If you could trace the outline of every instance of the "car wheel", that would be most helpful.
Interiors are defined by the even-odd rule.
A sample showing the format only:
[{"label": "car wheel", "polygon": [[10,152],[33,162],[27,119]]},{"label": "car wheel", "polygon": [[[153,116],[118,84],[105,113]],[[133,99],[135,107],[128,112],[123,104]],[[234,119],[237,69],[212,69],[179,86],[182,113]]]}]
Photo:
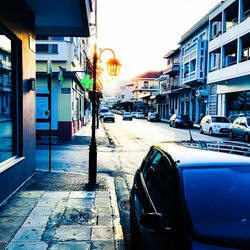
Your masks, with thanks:
[{"label": "car wheel", "polygon": [[233,131],[231,129],[229,133],[229,138],[232,139],[234,138]]},{"label": "car wheel", "polygon": [[177,128],[178,127],[176,123],[177,122],[174,122],[174,126],[172,127]]},{"label": "car wheel", "polygon": [[172,127],[171,121],[170,120],[169,126]]},{"label": "car wheel", "polygon": [[139,227],[137,220],[136,222],[136,217],[134,209],[134,205],[133,207],[131,200],[130,202],[130,225],[131,243],[132,249],[140,249],[140,241],[141,243]]},{"label": "car wheel", "polygon": [[200,134],[203,134],[204,132],[202,128],[202,126],[200,126]]},{"label": "car wheel", "polygon": [[248,133],[246,133],[244,137],[245,141],[248,142],[249,142],[249,140],[250,138]]},{"label": "car wheel", "polygon": [[209,130],[209,135],[212,136],[213,136],[213,131],[211,127]]}]

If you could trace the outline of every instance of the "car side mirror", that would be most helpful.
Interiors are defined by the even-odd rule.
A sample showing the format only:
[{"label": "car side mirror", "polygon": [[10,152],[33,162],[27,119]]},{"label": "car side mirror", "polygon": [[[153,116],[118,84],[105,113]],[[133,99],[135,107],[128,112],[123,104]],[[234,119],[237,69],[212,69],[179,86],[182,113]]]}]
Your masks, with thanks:
[{"label": "car side mirror", "polygon": [[140,221],[140,224],[144,227],[148,229],[155,230],[159,230],[164,229],[163,217],[162,214],[158,213],[148,213],[143,215]]}]

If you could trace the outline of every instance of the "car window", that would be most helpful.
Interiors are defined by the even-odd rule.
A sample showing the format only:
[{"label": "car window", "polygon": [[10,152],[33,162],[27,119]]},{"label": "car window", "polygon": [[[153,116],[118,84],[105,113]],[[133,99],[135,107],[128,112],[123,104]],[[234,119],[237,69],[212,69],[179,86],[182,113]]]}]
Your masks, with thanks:
[{"label": "car window", "polygon": [[250,167],[246,166],[216,166],[214,167],[200,168],[196,167],[192,169],[190,168],[184,168],[180,174],[183,180],[183,192],[186,206],[193,229],[198,236],[205,237],[209,237],[212,239],[226,239],[229,241],[243,242],[249,239],[250,231],[248,224],[250,220],[250,201],[249,197],[250,181]]},{"label": "car window", "polygon": [[248,118],[247,121],[247,125],[250,126],[250,118]]},{"label": "car window", "polygon": [[173,228],[176,227],[176,223],[177,207],[176,207],[178,196],[178,192],[176,187],[175,189],[174,173],[174,169],[171,165],[170,161],[165,157],[161,157],[155,170],[154,175],[151,175],[150,185],[148,189],[149,193],[157,212],[162,214],[165,222],[165,226],[168,226]]},{"label": "car window", "polygon": [[246,118],[241,118],[240,123],[242,124],[246,124]]},{"label": "car window", "polygon": [[181,119],[181,116],[179,115],[176,116],[177,119]]},{"label": "car window", "polygon": [[144,166],[142,170],[144,179],[146,183],[146,184],[148,188],[149,183],[146,182],[149,180],[149,175],[150,175],[154,172],[157,165],[161,157],[161,153],[157,150],[153,150],[148,156],[145,160]]},{"label": "car window", "polygon": [[229,123],[231,122],[227,119],[229,118],[223,117],[212,117],[212,122],[225,123]]}]

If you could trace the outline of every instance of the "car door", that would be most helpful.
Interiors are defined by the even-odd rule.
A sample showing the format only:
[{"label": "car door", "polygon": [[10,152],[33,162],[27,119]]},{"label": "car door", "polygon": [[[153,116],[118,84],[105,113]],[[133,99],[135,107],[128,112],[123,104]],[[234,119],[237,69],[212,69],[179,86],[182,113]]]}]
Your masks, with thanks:
[{"label": "car door", "polygon": [[241,118],[237,118],[233,123],[231,129],[233,133],[234,136],[239,136],[239,128],[240,130],[239,126]]},{"label": "car door", "polygon": [[203,118],[202,121],[202,128],[204,132],[204,133],[208,133],[209,132],[209,128],[210,118],[211,117],[207,116]]},{"label": "car door", "polygon": [[247,126],[247,122],[245,117],[241,118],[241,119],[239,123],[238,135],[242,137],[244,136]]},{"label": "car door", "polygon": [[134,184],[131,193],[131,198],[134,200],[131,202],[132,210],[134,211],[136,222],[137,220],[138,224],[142,217],[145,213],[154,213],[155,209],[149,196],[148,189],[147,190],[146,179],[149,186],[150,182],[150,181],[149,177],[153,175],[156,164],[158,160],[161,156],[159,152],[156,149],[152,148],[148,154],[144,159],[142,164],[139,170],[137,170],[135,177]]},{"label": "car door", "polygon": [[[178,205],[178,189],[176,183],[176,175],[174,169],[171,165],[171,162],[167,159],[165,155],[159,151],[160,154],[157,154],[149,169],[153,171],[146,175],[145,184],[150,200],[154,208],[155,212],[162,214],[163,218],[164,228],[163,230],[154,230],[146,228],[142,226],[140,227],[143,238],[146,243],[146,246],[150,246],[149,249],[154,249],[156,245],[158,250],[165,249],[180,249],[178,243],[180,241],[180,237],[177,242],[177,238],[173,237],[174,235],[177,236],[177,234],[171,234],[169,230],[177,231]],[[144,214],[148,212],[145,210]]]}]

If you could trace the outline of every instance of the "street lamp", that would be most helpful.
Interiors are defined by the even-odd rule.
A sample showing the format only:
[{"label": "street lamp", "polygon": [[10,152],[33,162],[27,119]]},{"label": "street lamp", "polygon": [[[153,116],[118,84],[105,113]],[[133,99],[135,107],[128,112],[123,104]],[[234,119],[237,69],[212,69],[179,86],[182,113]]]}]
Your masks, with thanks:
[{"label": "street lamp", "polygon": [[115,58],[115,54],[113,50],[108,48],[101,50],[98,57],[97,51],[97,47],[95,43],[94,47],[93,64],[93,85],[92,106],[92,129],[91,140],[89,148],[89,176],[88,187],[93,188],[99,184],[96,183],[97,167],[97,149],[95,133],[96,105],[96,97],[97,69],[97,65],[98,59],[101,63],[101,55],[104,51],[108,50],[112,52],[114,57],[107,62],[108,74],[112,76],[118,76],[120,69],[121,65],[119,61]]}]

